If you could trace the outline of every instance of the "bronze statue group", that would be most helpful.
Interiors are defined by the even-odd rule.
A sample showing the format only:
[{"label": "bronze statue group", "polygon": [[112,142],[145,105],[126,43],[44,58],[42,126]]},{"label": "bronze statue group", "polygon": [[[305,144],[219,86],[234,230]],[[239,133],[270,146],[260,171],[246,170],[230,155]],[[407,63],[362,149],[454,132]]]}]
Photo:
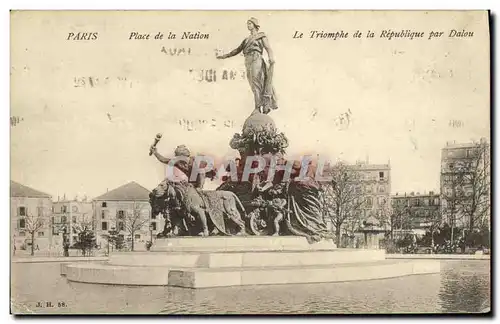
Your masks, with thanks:
[{"label": "bronze statue group", "polygon": [[[283,154],[288,142],[284,134],[278,133],[272,120],[267,114],[277,108],[277,100],[272,81],[274,65],[274,57],[266,35],[260,31],[259,21],[252,17],[246,22],[250,34],[236,49],[225,55],[217,56],[218,59],[225,59],[243,52],[249,85],[254,95],[254,110],[245,123],[242,134],[235,134],[230,146],[240,152],[236,169],[237,177],[223,177],[221,185],[215,190],[202,190],[206,178],[214,179],[215,171],[197,174],[195,178],[191,177],[196,159],[185,145],[178,146],[174,153],[175,160],[163,156],[157,152],[156,145],[158,137],[150,149],[150,155],[154,155],[160,162],[167,164],[170,171],[176,177],[168,177],[155,188],[150,195],[152,213],[165,217],[165,228],[157,237],[184,236],[239,235],[297,235],[306,237],[311,243],[330,236],[322,216],[320,197],[320,185],[314,178],[315,166],[309,163],[305,178],[296,181],[301,169],[301,163],[293,160],[290,178],[288,180],[283,170],[276,172],[272,178],[268,178],[270,156],[279,156],[282,163],[286,163]],[[251,175],[246,179],[242,177],[247,158],[258,155],[266,158],[267,164],[263,170]],[[262,58],[265,49],[268,55],[268,63]]]}]

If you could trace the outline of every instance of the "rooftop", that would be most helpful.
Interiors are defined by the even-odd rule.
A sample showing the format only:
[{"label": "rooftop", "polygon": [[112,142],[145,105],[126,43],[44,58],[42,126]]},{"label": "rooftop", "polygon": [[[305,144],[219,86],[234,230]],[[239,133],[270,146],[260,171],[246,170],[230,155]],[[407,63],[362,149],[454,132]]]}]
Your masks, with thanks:
[{"label": "rooftop", "polygon": [[51,198],[51,195],[48,194],[34,189],[23,185],[11,180],[10,185],[10,196],[13,197],[23,197],[42,198]]},{"label": "rooftop", "polygon": [[475,141],[467,143],[456,143],[455,141],[447,142],[445,147],[443,147],[443,150],[454,149],[467,148],[471,148],[478,147],[478,145],[483,144],[481,143],[487,144],[487,140],[484,138],[483,138],[479,141]]},{"label": "rooftop", "polygon": [[124,185],[112,190],[105,193],[93,199],[93,200],[104,201],[149,201],[149,197],[150,191],[137,183],[132,181]]},{"label": "rooftop", "polygon": [[399,198],[418,197],[433,197],[440,196],[440,193],[438,192],[430,191],[428,192],[421,193],[419,192],[397,192],[391,196],[393,197],[391,198]]},{"label": "rooftop", "polygon": [[365,171],[372,170],[390,170],[391,168],[389,164],[370,164],[361,163],[357,164],[351,165],[351,167],[356,168],[360,170],[367,170]]}]

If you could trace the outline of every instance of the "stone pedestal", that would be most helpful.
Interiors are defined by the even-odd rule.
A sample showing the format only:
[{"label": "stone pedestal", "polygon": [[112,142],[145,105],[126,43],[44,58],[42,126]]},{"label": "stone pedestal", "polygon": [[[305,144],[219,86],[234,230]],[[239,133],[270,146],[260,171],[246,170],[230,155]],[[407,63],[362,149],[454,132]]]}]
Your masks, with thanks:
[{"label": "stone pedestal", "polygon": [[331,241],[309,244],[304,237],[283,237],[253,236],[251,237],[194,237],[163,239],[156,241],[150,252],[124,252],[111,254],[108,263],[78,263],[61,265],[61,274],[66,275],[68,280],[89,283],[128,285],[164,285],[192,288],[202,288],[247,285],[308,283],[379,279],[408,275],[439,272],[439,262],[431,261],[385,260],[385,251],[370,249],[336,249]]},{"label": "stone pedestal", "polygon": [[156,240],[151,248],[151,252],[198,251],[223,252],[236,251],[283,251],[298,250],[302,251],[325,250],[334,250],[336,246],[333,240],[325,240],[315,243],[310,244],[305,237],[295,236],[236,236],[232,237],[218,236],[213,237],[181,237],[160,239]]}]

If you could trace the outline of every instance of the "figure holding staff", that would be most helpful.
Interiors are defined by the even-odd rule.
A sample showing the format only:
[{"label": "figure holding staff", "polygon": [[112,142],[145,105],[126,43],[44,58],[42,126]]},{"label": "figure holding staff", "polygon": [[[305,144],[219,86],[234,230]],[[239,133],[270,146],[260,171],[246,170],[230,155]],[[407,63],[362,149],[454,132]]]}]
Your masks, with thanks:
[{"label": "figure holding staff", "polygon": [[[250,32],[250,36],[245,39],[236,49],[224,55],[216,55],[217,59],[224,59],[232,57],[243,51],[245,59],[246,74],[251,89],[254,95],[255,105],[255,110],[267,114],[272,110],[277,109],[277,99],[272,82],[273,71],[275,60],[269,42],[266,36],[263,32],[259,32],[260,26],[257,19],[252,17],[247,22],[247,27]],[[269,59],[269,65],[267,65],[262,55],[265,48]]]}]

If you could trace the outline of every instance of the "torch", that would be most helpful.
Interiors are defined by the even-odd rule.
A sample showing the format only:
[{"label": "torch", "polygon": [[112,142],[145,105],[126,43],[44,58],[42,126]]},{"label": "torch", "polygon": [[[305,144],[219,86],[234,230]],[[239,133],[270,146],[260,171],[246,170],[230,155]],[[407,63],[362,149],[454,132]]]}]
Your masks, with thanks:
[{"label": "torch", "polygon": [[149,155],[150,157],[153,153],[153,150],[156,146],[157,144],[160,140],[162,136],[162,134],[160,133],[158,133],[155,138],[154,141],[154,142],[150,149]]}]

